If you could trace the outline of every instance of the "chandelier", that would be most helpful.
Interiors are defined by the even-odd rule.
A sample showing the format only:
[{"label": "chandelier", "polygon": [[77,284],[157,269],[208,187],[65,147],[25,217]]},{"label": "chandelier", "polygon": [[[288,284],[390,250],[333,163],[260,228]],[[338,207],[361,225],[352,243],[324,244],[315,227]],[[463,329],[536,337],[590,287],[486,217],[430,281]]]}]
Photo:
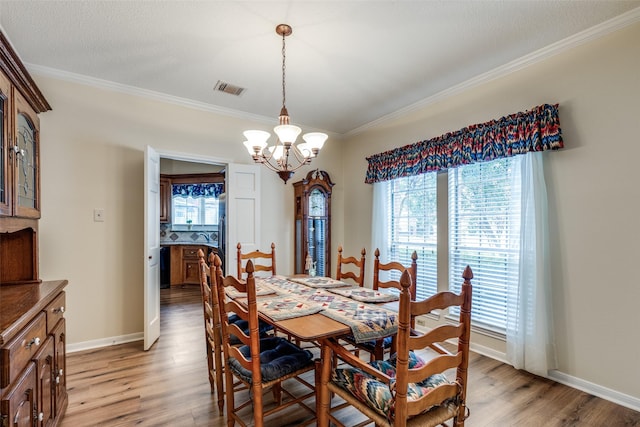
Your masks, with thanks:
[{"label": "chandelier", "polygon": [[258,130],[250,130],[242,132],[246,139],[244,144],[254,161],[262,164],[279,175],[285,184],[293,176],[294,171],[306,164],[311,163],[312,158],[316,157],[328,137],[326,134],[318,132],[307,133],[303,135],[304,143],[296,144],[296,139],[301,132],[301,128],[291,124],[286,105],[285,73],[286,69],[285,63],[286,55],[285,37],[292,35],[292,28],[286,24],[278,24],[275,32],[282,37],[282,106],[279,117],[279,125],[273,128],[277,138],[275,145],[268,146],[267,140],[271,136],[269,132]]}]

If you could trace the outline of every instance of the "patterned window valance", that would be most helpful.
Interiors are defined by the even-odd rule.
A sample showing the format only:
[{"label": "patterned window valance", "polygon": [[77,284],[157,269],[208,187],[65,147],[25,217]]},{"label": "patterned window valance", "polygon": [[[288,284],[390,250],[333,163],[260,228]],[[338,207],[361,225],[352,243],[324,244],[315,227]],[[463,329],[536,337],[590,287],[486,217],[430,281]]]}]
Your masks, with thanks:
[{"label": "patterned window valance", "polygon": [[222,195],[224,184],[222,183],[206,183],[202,184],[172,184],[172,196],[193,197],[213,197],[218,198],[221,193]]},{"label": "patterned window valance", "polygon": [[553,105],[545,104],[524,112],[517,113],[484,123],[472,125],[454,132],[371,156],[367,158],[368,166],[365,183],[372,183],[451,168],[467,164],[522,154],[532,151],[556,150],[563,147],[563,143],[558,114],[558,104]]}]

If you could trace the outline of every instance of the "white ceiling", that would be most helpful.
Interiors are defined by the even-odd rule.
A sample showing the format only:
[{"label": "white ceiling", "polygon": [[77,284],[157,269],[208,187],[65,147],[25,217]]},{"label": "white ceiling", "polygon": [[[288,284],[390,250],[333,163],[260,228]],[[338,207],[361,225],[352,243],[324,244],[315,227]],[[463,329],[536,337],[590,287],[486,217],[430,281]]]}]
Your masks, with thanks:
[{"label": "white ceiling", "polygon": [[[281,107],[281,39],[275,32],[275,25],[288,22],[293,28],[293,35],[287,38],[286,73],[287,105],[293,123],[303,126],[304,130],[319,129],[338,134],[350,134],[394,112],[424,102],[431,97],[497,69],[504,69],[535,52],[578,34],[595,34],[617,22],[638,21],[640,1],[451,1],[159,1],[12,1],[0,0],[0,24],[30,71],[89,81],[101,81],[152,92],[161,96],[234,116],[247,117],[273,126]],[[212,91],[218,79],[247,89],[240,97]]]}]

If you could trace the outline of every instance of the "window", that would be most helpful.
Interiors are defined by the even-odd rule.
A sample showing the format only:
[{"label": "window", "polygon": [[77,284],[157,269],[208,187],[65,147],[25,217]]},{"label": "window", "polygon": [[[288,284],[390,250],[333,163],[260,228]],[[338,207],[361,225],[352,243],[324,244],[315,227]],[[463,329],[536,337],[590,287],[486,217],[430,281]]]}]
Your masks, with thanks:
[{"label": "window", "polygon": [[[388,250],[387,259],[381,259],[382,262],[397,261],[406,266],[410,266],[412,251],[417,251],[418,258],[417,291],[417,299],[423,299],[435,293],[437,288],[437,208],[436,173],[430,173],[388,181],[387,215],[389,219],[387,232]],[[391,278],[398,280],[399,278],[391,274]]]},{"label": "window", "polygon": [[449,225],[449,282],[454,292],[459,292],[462,280],[461,275],[466,265],[470,265],[474,273],[473,292],[472,320],[475,325],[501,333],[505,333],[507,310],[507,289],[518,289],[520,226],[520,166],[521,156],[517,156],[463,166],[449,171],[449,203],[448,207]]},{"label": "window", "polygon": [[178,225],[209,226],[218,224],[218,220],[219,202],[218,197],[222,184],[174,184],[172,187],[172,212],[173,224]]},{"label": "window", "polygon": [[[459,292],[465,267],[469,264],[474,272],[472,321],[475,326],[501,334],[505,333],[507,310],[507,290],[510,286],[517,289],[519,262],[520,210],[520,169],[521,155],[463,166],[448,170],[448,194],[437,196],[437,173],[429,173],[387,181],[379,184],[386,185],[387,235],[389,249],[388,260],[398,261],[409,266],[411,253],[416,249],[418,256],[417,299],[423,299],[439,291],[446,290],[446,285],[438,290],[437,243],[441,238],[441,248],[448,248],[448,282],[453,291]],[[448,236],[437,236],[437,205],[446,208],[448,216]],[[441,281],[445,284],[446,272],[441,272]]]}]

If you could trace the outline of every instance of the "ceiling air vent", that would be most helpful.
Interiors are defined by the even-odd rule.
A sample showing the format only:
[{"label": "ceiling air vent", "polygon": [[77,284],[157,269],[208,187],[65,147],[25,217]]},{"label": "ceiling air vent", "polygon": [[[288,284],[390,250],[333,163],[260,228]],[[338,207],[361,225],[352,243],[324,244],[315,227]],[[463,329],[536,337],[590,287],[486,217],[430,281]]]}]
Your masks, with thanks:
[{"label": "ceiling air vent", "polygon": [[246,89],[238,86],[237,86],[218,80],[214,87],[214,91],[218,91],[237,96],[240,96],[245,90]]}]

